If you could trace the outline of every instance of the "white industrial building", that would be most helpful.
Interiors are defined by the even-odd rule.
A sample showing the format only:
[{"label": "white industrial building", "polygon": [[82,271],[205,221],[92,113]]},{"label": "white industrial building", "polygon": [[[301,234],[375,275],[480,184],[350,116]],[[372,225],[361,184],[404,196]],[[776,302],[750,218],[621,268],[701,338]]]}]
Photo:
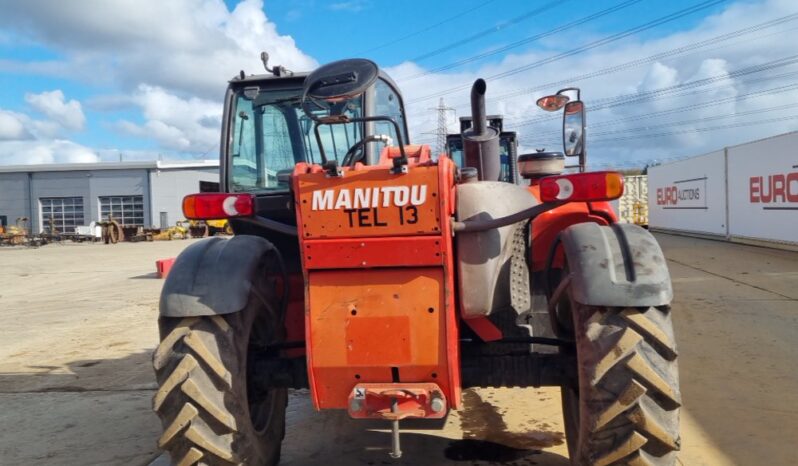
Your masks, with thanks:
[{"label": "white industrial building", "polygon": [[109,218],[109,214],[124,225],[150,227],[167,227],[184,218],[182,212],[182,197],[200,191],[200,184],[204,183],[206,189],[219,181],[218,161],[174,162],[149,161],[137,162],[58,164],[0,166],[0,225],[12,224],[20,217],[29,217],[31,232],[43,232],[52,223],[59,232],[74,232],[74,227]]}]

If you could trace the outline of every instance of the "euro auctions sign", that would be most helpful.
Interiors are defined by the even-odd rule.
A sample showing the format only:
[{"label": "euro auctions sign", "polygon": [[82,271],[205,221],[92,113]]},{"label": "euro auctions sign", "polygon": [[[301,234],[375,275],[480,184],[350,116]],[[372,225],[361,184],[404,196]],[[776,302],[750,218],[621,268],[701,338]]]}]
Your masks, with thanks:
[{"label": "euro auctions sign", "polygon": [[798,151],[798,131],[728,148],[728,161],[729,237],[774,241],[798,244]]},{"label": "euro auctions sign", "polygon": [[[754,176],[749,177],[749,199],[752,204],[762,204],[762,208],[766,210],[798,210],[798,170],[793,171]],[[798,165],[796,165],[793,169],[798,169]]]},{"label": "euro auctions sign", "polygon": [[656,204],[665,209],[706,209],[707,205],[706,201],[707,177],[696,178],[672,181],[672,185],[656,188]]}]

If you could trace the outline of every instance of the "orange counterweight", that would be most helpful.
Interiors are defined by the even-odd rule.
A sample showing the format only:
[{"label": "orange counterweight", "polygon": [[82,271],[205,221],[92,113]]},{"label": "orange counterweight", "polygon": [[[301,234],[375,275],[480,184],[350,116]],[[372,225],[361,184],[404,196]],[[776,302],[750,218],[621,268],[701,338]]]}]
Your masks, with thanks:
[{"label": "orange counterweight", "polygon": [[[451,221],[453,206],[454,163],[442,156],[437,163],[411,164],[406,174],[394,174],[385,166],[345,168],[342,176],[330,176],[316,166],[298,164],[293,179],[305,285],[305,330],[309,378],[314,405],[318,408],[351,408],[353,393],[416,393],[412,417],[440,417],[440,411],[433,413],[430,407],[419,408],[419,400],[447,400],[453,408],[459,406],[460,386],[458,337],[455,315]],[[380,417],[376,414],[351,413],[357,417]]]}]

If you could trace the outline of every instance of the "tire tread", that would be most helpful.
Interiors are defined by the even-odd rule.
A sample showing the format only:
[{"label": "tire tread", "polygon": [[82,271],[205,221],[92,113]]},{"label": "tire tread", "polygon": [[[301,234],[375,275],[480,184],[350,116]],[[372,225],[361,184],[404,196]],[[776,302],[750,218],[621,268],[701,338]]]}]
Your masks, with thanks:
[{"label": "tire tread", "polygon": [[669,314],[657,308],[608,308],[577,305],[575,318],[585,337],[579,343],[580,371],[586,371],[582,389],[581,409],[587,409],[587,416],[583,415],[577,452],[579,459],[575,464],[588,464],[599,466],[622,464],[656,466],[670,466],[674,464],[680,444],[678,429],[678,410],[681,404],[676,363],[676,349],[672,334]]}]

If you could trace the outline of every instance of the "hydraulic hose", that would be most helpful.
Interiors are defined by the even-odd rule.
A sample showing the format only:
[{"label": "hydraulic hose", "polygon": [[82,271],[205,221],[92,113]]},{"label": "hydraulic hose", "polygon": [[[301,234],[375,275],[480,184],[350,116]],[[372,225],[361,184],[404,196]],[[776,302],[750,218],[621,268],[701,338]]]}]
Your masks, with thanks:
[{"label": "hydraulic hose", "polygon": [[453,230],[455,233],[464,232],[476,232],[499,228],[513,224],[534,217],[564,204],[561,202],[553,202],[539,204],[529,208],[504,217],[486,220],[473,220],[457,221],[453,222]]}]

